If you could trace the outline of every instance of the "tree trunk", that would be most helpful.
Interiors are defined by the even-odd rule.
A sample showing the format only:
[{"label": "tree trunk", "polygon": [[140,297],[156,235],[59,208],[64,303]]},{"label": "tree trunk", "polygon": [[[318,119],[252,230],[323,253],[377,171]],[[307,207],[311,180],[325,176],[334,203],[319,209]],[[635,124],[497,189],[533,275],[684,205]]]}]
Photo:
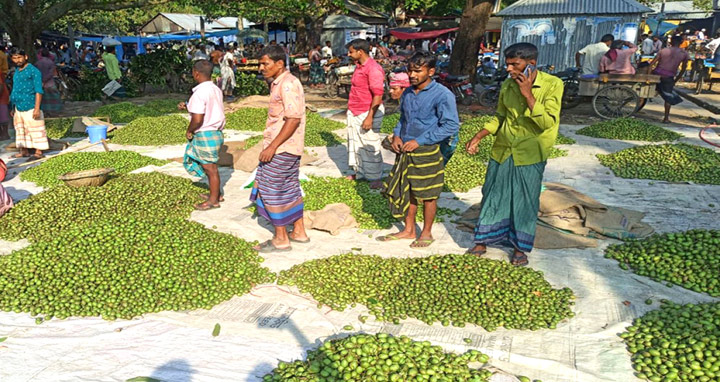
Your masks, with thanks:
[{"label": "tree trunk", "polygon": [[323,24],[325,17],[319,17],[311,21],[309,25],[308,36],[308,46],[312,48],[315,44],[322,44],[321,40],[323,27]]},{"label": "tree trunk", "polygon": [[306,22],[304,18],[299,17],[296,23],[296,31],[295,52],[296,54],[301,53],[307,53],[310,49],[308,45],[308,30]]},{"label": "tree trunk", "polygon": [[11,23],[7,31],[14,46],[17,46],[25,50],[26,53],[30,62],[34,63],[36,60],[35,40],[40,36],[42,30],[35,30],[33,23],[27,22]]},{"label": "tree trunk", "polygon": [[493,8],[494,0],[466,0],[466,4],[461,19],[455,42],[452,51],[449,70],[451,74],[458,75],[470,75],[473,82],[474,82],[478,60],[478,55],[480,43]]}]

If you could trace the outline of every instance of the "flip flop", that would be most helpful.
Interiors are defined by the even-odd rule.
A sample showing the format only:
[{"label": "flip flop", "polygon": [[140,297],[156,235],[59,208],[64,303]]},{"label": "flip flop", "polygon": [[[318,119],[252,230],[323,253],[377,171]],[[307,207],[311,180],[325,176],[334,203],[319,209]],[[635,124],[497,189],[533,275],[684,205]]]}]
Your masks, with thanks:
[{"label": "flip flop", "polygon": [[529,263],[527,255],[523,253],[517,254],[519,253],[513,253],[510,258],[510,261],[512,265],[523,267],[527,266]]},{"label": "flip flop", "polygon": [[487,250],[480,250],[472,251],[472,249],[467,249],[469,250],[464,253],[469,254],[477,256],[481,256],[487,253]]},{"label": "flip flop", "polygon": [[30,157],[30,154],[24,155],[22,153],[18,153],[16,154],[11,156],[11,158],[16,159],[21,158],[25,158]]},{"label": "flip flop", "polygon": [[28,162],[38,160],[45,158],[45,156],[43,155],[38,156],[36,155],[30,155],[27,160]]},{"label": "flip flop", "polygon": [[391,234],[389,235],[380,236],[376,237],[376,241],[385,242],[401,240],[411,240],[411,238],[400,238],[394,235]]},{"label": "flip flop", "polygon": [[310,242],[310,238],[309,238],[306,240],[298,240],[291,237],[289,237],[289,240],[292,242],[298,243],[305,244]]},{"label": "flip flop", "polygon": [[436,240],[432,239],[418,239],[413,241],[410,245],[411,248],[425,248],[430,246]]},{"label": "flip flop", "polygon": [[[209,194],[205,193],[201,194],[200,193],[200,198],[206,201],[209,200]],[[222,195],[220,195],[219,200],[219,202],[224,202],[224,196]]]},{"label": "flip flop", "polygon": [[272,240],[268,240],[258,245],[256,250],[260,253],[284,252],[292,251],[292,247],[289,246],[285,248],[279,248],[275,246],[272,242]]},{"label": "flip flop", "polygon": [[215,205],[213,205],[206,201],[206,202],[201,203],[197,204],[194,205],[194,208],[199,211],[205,211],[213,209],[220,208],[220,206],[219,204]]}]

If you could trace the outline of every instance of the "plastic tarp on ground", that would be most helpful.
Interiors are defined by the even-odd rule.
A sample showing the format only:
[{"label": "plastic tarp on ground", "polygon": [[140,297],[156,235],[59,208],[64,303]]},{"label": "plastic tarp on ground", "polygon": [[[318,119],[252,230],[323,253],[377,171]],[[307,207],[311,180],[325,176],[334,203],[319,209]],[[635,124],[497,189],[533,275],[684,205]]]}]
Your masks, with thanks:
[{"label": "plastic tarp on ground", "polygon": [[[554,288],[569,287],[576,294],[575,317],[559,324],[555,330],[528,331],[504,329],[488,332],[472,324],[463,328],[428,325],[410,318],[397,325],[370,320],[361,323],[357,316],[369,314],[363,304],[341,312],[318,306],[311,296],[286,286],[259,285],[246,295],[235,297],[208,310],[147,314],[132,320],[105,321],[99,318],[54,319],[37,326],[28,313],[0,312],[0,337],[9,337],[0,346],[0,382],[55,381],[123,381],[136,376],[150,376],[164,382],[204,382],[227,381],[258,382],[281,361],[300,359],[323,341],[358,332],[402,334],[420,341],[426,340],[456,353],[475,348],[489,355],[494,368],[548,382],[622,382],[635,380],[629,354],[619,335],[635,318],[659,306],[643,303],[648,297],[656,301],[665,298],[679,303],[720,301],[679,287],[672,288],[619,268],[616,261],[603,258],[604,241],[599,248],[532,251],[529,267],[541,271]],[[697,228],[720,229],[716,208],[707,208],[708,202],[720,199],[720,186],[659,182],[615,177],[597,161],[596,154],[614,152],[639,143],[598,139],[573,134],[580,126],[561,125],[561,132],[578,140],[576,145],[564,146],[570,156],[548,161],[544,181],[564,183],[606,204],[647,212],[647,222],[662,232]],[[377,242],[374,237],[393,232],[398,228],[379,231],[347,229],[335,236],[310,230],[311,243],[293,245],[293,252],[266,254],[264,265],[276,273],[306,261],[351,251],[388,257],[415,257],[464,252],[472,242],[472,235],[457,230],[452,222],[435,224],[433,231],[436,242],[428,249],[410,249],[407,242]],[[246,208],[250,191],[241,187],[251,174],[221,167],[226,200],[219,209],[194,213],[190,219],[247,240],[266,240],[273,235],[265,221],[255,220]],[[320,159],[300,171],[309,175],[340,177],[347,169],[347,147],[307,148]],[[464,209],[482,199],[479,187],[467,193],[443,193],[439,201],[441,208]],[[125,148],[158,158],[174,158],[183,155],[184,146],[145,147],[109,145],[113,150]],[[20,199],[41,190],[15,176],[3,183],[13,197]],[[682,143],[701,144],[695,128],[672,128],[683,135]],[[172,175],[188,176],[180,163],[170,163],[159,170]],[[490,247],[486,257],[507,262],[507,251]],[[226,129],[226,141],[241,141],[249,135]],[[0,243],[0,255],[28,243]],[[492,382],[518,382],[501,373]],[[383,152],[386,168],[392,164],[394,155]],[[214,324],[221,324],[220,336],[212,337]],[[647,104],[654,113],[661,111],[662,104]],[[353,331],[343,330],[344,325],[353,325]],[[3,160],[11,154],[1,153]]]},{"label": "plastic tarp on ground", "polygon": [[402,40],[425,39],[429,39],[433,38],[449,33],[457,31],[460,28],[450,28],[448,29],[437,30],[422,32],[410,33],[393,30],[390,30],[390,33],[397,38]]}]

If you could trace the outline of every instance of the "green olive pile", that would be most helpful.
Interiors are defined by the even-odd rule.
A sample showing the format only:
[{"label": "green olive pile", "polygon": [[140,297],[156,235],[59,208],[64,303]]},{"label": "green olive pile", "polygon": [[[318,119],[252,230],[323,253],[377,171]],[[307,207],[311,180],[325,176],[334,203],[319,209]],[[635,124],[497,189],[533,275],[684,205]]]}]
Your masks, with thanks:
[{"label": "green olive pile", "polygon": [[42,187],[50,187],[63,183],[58,177],[69,172],[73,172],[101,168],[114,168],[118,174],[122,174],[130,172],[142,167],[150,165],[161,166],[169,162],[149,157],[130,151],[124,151],[103,152],[80,152],[64,154],[50,159],[40,165],[34,167],[22,172],[20,175],[21,180],[33,182]]},{"label": "green olive pile", "polygon": [[685,144],[663,144],[632,147],[609,155],[597,154],[601,164],[611,169],[616,176],[626,178],[649,179],[677,182],[691,182],[709,184],[720,184],[720,154],[708,148]]},{"label": "green olive pile", "polygon": [[624,269],[630,268],[637,274],[649,277],[657,281],[667,281],[701,293],[706,293],[714,297],[720,297],[720,241],[720,231],[714,230],[692,230],[685,232],[656,235],[644,240],[630,241],[623,244],[609,246],[605,252],[605,257],[618,260],[620,265]]},{"label": "green olive pile", "polygon": [[15,241],[26,238],[32,241],[48,240],[73,227],[87,225],[111,216],[130,216],[152,218],[170,217],[177,218],[187,218],[193,210],[193,203],[199,202],[199,194],[206,191],[192,184],[188,179],[152,172],[153,173],[128,174],[111,179],[101,187],[87,187],[77,188],[61,185],[37,194],[19,203],[0,219],[0,239]]},{"label": "green olive pile", "polygon": [[394,129],[399,121],[400,119],[400,113],[393,113],[391,114],[384,115],[381,127],[381,133],[392,134]]},{"label": "green olive pile", "polygon": [[[345,128],[345,124],[325,118],[315,113],[308,112],[306,117],[305,146],[309,147],[324,146],[332,146],[341,144],[343,140],[332,131]],[[243,108],[226,115],[226,129],[246,131],[264,131],[268,112],[266,108]]]},{"label": "green olive pile", "polygon": [[468,323],[477,325],[491,331],[501,326],[510,329],[528,329],[555,328],[557,323],[574,315],[571,309],[573,294],[569,288],[555,289],[543,278],[542,273],[528,268],[516,267],[506,262],[479,258],[472,255],[449,255],[418,258],[384,258],[368,255],[345,254],[307,262],[280,273],[278,284],[295,285],[303,292],[309,293],[319,302],[341,312],[349,305],[357,303],[364,304],[378,320],[398,322],[411,316],[428,324],[436,322],[461,327]]},{"label": "green olive pile", "polygon": [[234,296],[248,292],[254,284],[274,281],[274,275],[259,265],[262,260],[247,242],[229,235],[206,229],[203,225],[182,219],[147,219],[116,216],[110,219],[68,229],[63,233],[0,258],[0,310],[42,315],[41,320],[56,317],[60,319],[75,316],[101,316],[109,321],[118,318],[128,319],[147,313],[171,310],[207,309]]},{"label": "green olive pile", "polygon": [[146,104],[141,106],[128,102],[123,102],[101,106],[93,115],[97,117],[109,117],[111,122],[115,124],[122,123],[129,123],[136,119],[144,117],[155,117],[175,113],[180,113],[177,106],[180,101],[175,99],[164,99],[151,101]]},{"label": "green olive pile", "polygon": [[134,120],[124,127],[114,131],[111,135],[111,142],[115,144],[146,146],[176,145],[187,143],[186,132],[189,122],[189,120],[179,115],[166,115],[168,116],[150,117],[143,117]]},{"label": "green olive pile", "polygon": [[[573,139],[566,136],[561,133],[558,133],[555,144],[558,145],[562,144],[571,145],[576,143],[577,142]],[[564,156],[562,155],[557,155],[560,156]]]},{"label": "green olive pile", "polygon": [[682,137],[682,135],[641,120],[633,118],[616,118],[618,119],[600,122],[583,128],[577,131],[577,134],[598,138],[639,141],[655,142],[670,141],[674,141]]},{"label": "green olive pile", "polygon": [[636,319],[626,332],[621,334],[632,356],[632,362],[638,378],[655,382],[688,381],[708,382],[720,380],[720,311],[720,303],[692,304],[682,305],[666,302],[660,309],[651,311],[640,318]]},{"label": "green olive pile", "polygon": [[72,130],[75,118],[54,118],[50,119],[46,119],[45,122],[46,133],[48,138],[53,139],[59,139],[73,137],[83,137],[86,135],[83,133],[73,133]]},{"label": "green olive pile", "polygon": [[415,341],[405,336],[396,337],[383,333],[374,335],[360,334],[323,343],[318,349],[308,351],[306,361],[281,362],[273,372],[263,377],[263,382],[318,381],[346,381],[350,382],[391,381],[395,382],[412,381],[487,382],[493,373],[486,369],[476,369],[468,367],[470,362],[488,363],[489,357],[474,349],[460,355],[445,352],[440,346],[434,346],[428,341],[421,342]]},{"label": "green olive pile", "polygon": [[[309,211],[321,210],[327,205],[335,203],[343,203],[348,205],[351,209],[353,217],[357,220],[359,227],[365,229],[386,229],[391,227],[393,223],[397,221],[390,213],[387,200],[377,191],[371,190],[367,182],[355,182],[344,178],[322,177],[311,177],[309,181],[302,182],[302,187],[305,193],[304,202],[305,209]],[[440,222],[444,221],[443,215],[449,217],[459,214],[459,211],[441,207],[437,210],[435,222]],[[417,221],[423,221],[423,211],[421,205],[417,217]]]}]

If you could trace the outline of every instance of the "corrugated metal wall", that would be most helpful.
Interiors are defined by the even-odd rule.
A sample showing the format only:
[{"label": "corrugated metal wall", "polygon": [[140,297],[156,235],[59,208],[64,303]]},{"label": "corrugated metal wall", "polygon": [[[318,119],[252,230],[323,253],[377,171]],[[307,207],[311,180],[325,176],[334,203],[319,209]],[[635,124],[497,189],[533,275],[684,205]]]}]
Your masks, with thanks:
[{"label": "corrugated metal wall", "polygon": [[[640,23],[641,16],[633,14],[617,15],[607,15],[597,16],[598,21],[609,20],[602,22],[589,22],[588,19],[594,17],[582,15],[576,16],[525,18],[507,17],[503,18],[501,38],[501,50],[515,43],[522,42],[528,42],[537,46],[539,50],[538,65],[554,65],[557,70],[562,70],[575,65],[575,53],[590,43],[598,42],[604,34],[613,34],[617,24],[634,23]],[[536,20],[550,19],[555,38],[555,44],[542,44],[544,38],[540,35],[526,35],[521,37],[521,29],[510,26],[518,21],[531,23]]]}]

